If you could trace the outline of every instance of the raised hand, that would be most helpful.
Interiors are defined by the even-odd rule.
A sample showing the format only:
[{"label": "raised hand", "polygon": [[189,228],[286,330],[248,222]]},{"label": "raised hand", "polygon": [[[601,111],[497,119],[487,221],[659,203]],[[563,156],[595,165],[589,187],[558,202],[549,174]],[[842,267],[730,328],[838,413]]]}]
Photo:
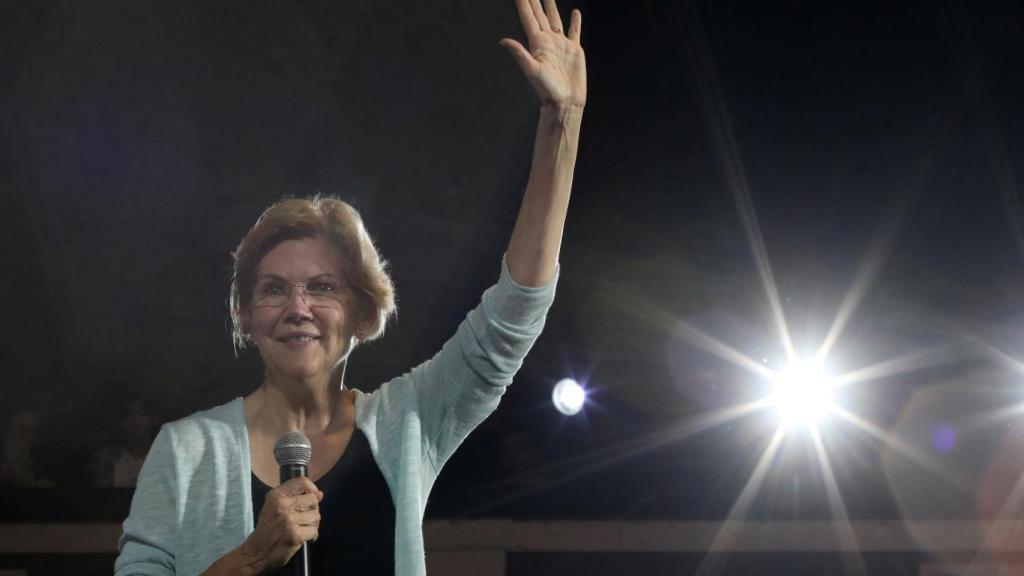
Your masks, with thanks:
[{"label": "raised hand", "polygon": [[528,51],[520,42],[510,38],[503,38],[499,43],[510,51],[540,98],[543,106],[561,109],[568,108],[583,108],[586,100],[586,69],[584,52],[580,43],[582,20],[581,11],[574,9],[571,14],[568,34],[563,32],[562,22],[554,0],[544,0],[544,8],[541,7],[541,0],[516,0],[517,7],[529,47]]}]

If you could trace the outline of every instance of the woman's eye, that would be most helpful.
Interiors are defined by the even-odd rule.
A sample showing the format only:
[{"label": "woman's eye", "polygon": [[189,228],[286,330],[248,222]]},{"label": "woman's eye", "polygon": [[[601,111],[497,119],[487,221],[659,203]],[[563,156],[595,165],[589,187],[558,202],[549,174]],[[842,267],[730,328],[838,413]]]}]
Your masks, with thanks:
[{"label": "woman's eye", "polygon": [[335,286],[329,282],[323,281],[319,281],[313,283],[308,286],[309,291],[317,293],[330,293],[335,291]]},{"label": "woman's eye", "polygon": [[283,293],[283,288],[278,285],[267,285],[261,288],[260,293],[265,296],[279,295]]}]

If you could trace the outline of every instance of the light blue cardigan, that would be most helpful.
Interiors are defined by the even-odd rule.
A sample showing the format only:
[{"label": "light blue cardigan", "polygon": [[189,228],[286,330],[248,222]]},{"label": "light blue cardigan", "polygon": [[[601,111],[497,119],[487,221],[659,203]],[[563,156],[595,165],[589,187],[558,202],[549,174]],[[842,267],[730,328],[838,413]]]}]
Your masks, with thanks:
[{"label": "light blue cardigan", "polygon": [[[544,287],[528,288],[513,283],[504,262],[499,282],[484,292],[481,303],[470,313],[438,354],[404,375],[391,380],[369,395],[355,390],[356,425],[367,437],[371,451],[390,489],[395,506],[395,573],[399,576],[426,575],[422,522],[428,495],[441,468],[465,437],[497,407],[498,401],[543,327],[546,311],[553,300],[555,281]],[[241,398],[163,426],[147,455],[119,544],[120,554],[115,563],[116,575],[198,575],[226,553],[239,546],[253,530],[250,453],[242,402]]]}]

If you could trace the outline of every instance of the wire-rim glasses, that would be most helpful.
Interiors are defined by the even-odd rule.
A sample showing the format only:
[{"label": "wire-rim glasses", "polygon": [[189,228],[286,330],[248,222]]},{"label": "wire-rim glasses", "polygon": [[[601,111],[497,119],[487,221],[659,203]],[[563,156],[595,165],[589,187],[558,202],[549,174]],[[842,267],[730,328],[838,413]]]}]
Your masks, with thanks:
[{"label": "wire-rim glasses", "polygon": [[302,283],[291,284],[281,281],[269,281],[258,284],[254,292],[254,306],[274,308],[282,307],[291,299],[293,289],[301,288],[300,295],[309,307],[339,307],[342,303],[343,289],[348,287],[344,284],[336,281],[324,279],[318,279]]}]

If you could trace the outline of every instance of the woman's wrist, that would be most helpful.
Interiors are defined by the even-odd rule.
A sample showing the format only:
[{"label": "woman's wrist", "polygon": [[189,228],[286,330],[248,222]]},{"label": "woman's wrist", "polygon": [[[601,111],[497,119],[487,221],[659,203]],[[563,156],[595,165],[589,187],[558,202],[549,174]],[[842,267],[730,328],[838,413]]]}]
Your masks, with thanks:
[{"label": "woman's wrist", "polygon": [[575,105],[548,103],[544,103],[541,107],[540,117],[542,122],[549,123],[555,123],[567,127],[574,126],[578,126],[583,114],[584,109],[584,105]]},{"label": "woman's wrist", "polygon": [[202,576],[258,576],[264,572],[267,564],[264,559],[249,551],[247,547],[248,540],[240,546],[219,559],[204,572]]},{"label": "woman's wrist", "polygon": [[249,539],[242,543],[236,550],[240,564],[241,573],[247,576],[256,576],[263,573],[267,566],[267,560],[263,555],[255,551],[250,550],[251,544]]}]

